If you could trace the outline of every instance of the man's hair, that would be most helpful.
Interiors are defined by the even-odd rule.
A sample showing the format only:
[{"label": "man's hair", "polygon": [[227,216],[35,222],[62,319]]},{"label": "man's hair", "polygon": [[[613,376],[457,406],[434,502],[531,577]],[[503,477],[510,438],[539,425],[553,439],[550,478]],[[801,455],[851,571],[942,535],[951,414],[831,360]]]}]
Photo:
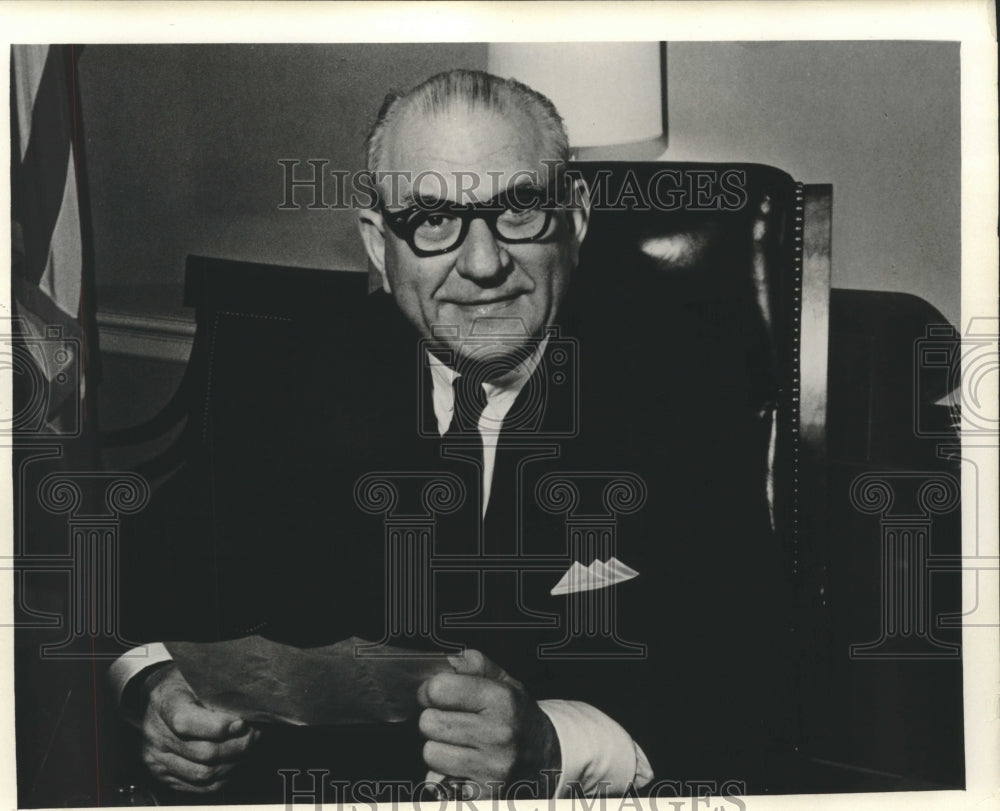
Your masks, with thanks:
[{"label": "man's hair", "polygon": [[542,157],[565,164],[569,159],[569,144],[563,120],[553,104],[546,96],[516,80],[503,78],[481,71],[462,69],[457,69],[433,75],[407,92],[391,92],[386,96],[365,142],[366,169],[371,173],[381,170],[386,136],[397,119],[407,112],[414,111],[426,116],[446,113],[463,104],[470,110],[483,110],[505,115],[521,110],[539,125],[541,135],[547,141],[548,153]]}]

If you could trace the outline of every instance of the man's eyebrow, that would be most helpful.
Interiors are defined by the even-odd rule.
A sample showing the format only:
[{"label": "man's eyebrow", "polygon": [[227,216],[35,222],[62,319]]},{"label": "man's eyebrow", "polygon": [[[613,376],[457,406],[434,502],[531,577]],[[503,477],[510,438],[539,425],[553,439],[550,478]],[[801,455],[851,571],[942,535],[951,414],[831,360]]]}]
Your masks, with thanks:
[{"label": "man's eyebrow", "polygon": [[397,199],[389,202],[405,207],[411,207],[413,204],[413,196],[411,191],[407,190],[398,195]]},{"label": "man's eyebrow", "polygon": [[514,190],[535,190],[540,191],[544,190],[544,185],[529,179],[525,179],[521,182],[510,183],[503,191],[503,193],[509,193]]},{"label": "man's eyebrow", "polygon": [[415,206],[425,210],[430,209],[437,209],[444,208],[455,205],[455,202],[446,198],[440,198],[435,196],[419,194],[414,195],[407,193],[404,197],[404,202],[408,202],[410,206]]},{"label": "man's eyebrow", "polygon": [[414,194],[412,190],[408,190],[399,194],[398,198],[394,202],[403,209],[415,208],[426,209],[433,209],[442,208],[455,205],[454,201],[444,198],[440,198],[432,195]]},{"label": "man's eyebrow", "polygon": [[[401,193],[397,202],[403,209],[416,208],[424,210],[438,210],[468,204],[463,202],[457,202],[448,198],[441,198],[433,195],[415,194],[412,189]],[[542,186],[529,180],[523,182],[515,183],[503,189],[487,200],[483,201],[480,205],[487,206],[495,204],[503,204],[511,200],[517,201],[523,199],[522,195],[540,195],[545,193],[546,189]]]},{"label": "man's eyebrow", "polygon": [[499,193],[495,199],[502,197],[510,197],[516,195],[525,193],[534,194],[541,194],[546,191],[546,187],[536,182],[529,180],[518,183],[513,183]]}]

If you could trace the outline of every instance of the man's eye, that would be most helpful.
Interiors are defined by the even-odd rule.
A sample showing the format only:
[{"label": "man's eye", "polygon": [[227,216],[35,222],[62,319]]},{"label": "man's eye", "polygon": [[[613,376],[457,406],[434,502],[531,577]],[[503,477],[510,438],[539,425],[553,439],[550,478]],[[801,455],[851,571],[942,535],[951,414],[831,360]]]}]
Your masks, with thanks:
[{"label": "man's eye", "polygon": [[545,196],[542,190],[531,187],[517,187],[506,195],[505,206],[506,211],[519,214],[540,208],[545,204]]},{"label": "man's eye", "polygon": [[407,225],[412,228],[418,228],[428,224],[435,228],[457,218],[453,213],[445,210],[431,211],[419,208],[415,208],[407,211],[406,221]]},{"label": "man's eye", "polygon": [[440,214],[428,214],[425,217],[421,227],[438,228],[444,227],[455,218]]},{"label": "man's eye", "polygon": [[411,219],[409,223],[418,242],[426,245],[450,240],[454,238],[461,229],[461,219],[453,214],[430,212],[420,212]]},{"label": "man's eye", "polygon": [[538,208],[525,208],[516,206],[512,206],[505,209],[500,216],[503,221],[511,223],[517,223],[535,219],[540,213]]}]

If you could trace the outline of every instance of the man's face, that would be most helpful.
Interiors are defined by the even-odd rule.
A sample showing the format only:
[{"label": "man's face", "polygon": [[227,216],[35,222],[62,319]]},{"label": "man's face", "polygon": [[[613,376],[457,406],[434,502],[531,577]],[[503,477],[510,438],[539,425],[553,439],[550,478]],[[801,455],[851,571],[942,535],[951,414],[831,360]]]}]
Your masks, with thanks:
[{"label": "man's face", "polygon": [[[364,212],[361,228],[370,257],[381,275],[384,289],[393,295],[400,309],[423,336],[431,338],[436,327],[452,328],[439,344],[468,356],[467,338],[489,336],[501,346],[519,347],[552,323],[564,298],[586,229],[587,209],[582,207],[556,211],[542,241],[510,245],[497,237],[482,218],[471,219],[464,241],[448,253],[418,257],[405,240],[392,233],[378,212]],[[447,115],[428,117],[406,112],[387,135],[383,163],[385,169],[399,171],[398,188],[387,194],[388,184],[382,184],[388,210],[395,212],[414,205],[416,201],[485,202],[514,186],[527,188],[547,184],[549,176],[543,159],[551,159],[538,126],[524,113],[509,117],[456,105]]]}]

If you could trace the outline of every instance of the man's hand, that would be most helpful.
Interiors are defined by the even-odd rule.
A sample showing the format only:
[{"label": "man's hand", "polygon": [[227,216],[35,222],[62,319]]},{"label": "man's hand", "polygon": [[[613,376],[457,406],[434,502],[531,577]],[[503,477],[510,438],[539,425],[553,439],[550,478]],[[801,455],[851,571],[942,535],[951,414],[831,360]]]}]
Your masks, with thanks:
[{"label": "man's hand", "polygon": [[479,796],[490,796],[499,781],[508,787],[515,781],[526,780],[538,783],[538,795],[546,794],[549,783],[542,771],[560,769],[561,759],[558,738],[549,718],[528,695],[523,686],[478,651],[468,650],[464,656],[450,658],[456,673],[440,673],[425,681],[418,690],[418,701],[425,709],[419,718],[419,728],[427,739],[423,752],[424,761],[433,772],[479,785]]},{"label": "man's hand", "polygon": [[257,740],[260,733],[242,719],[230,713],[209,709],[200,704],[187,682],[173,663],[154,671],[148,678],[143,688],[148,698],[142,723],[143,747],[143,761],[155,777],[172,788],[184,792],[207,793],[218,791],[224,784],[226,776],[236,765],[249,746]]}]

